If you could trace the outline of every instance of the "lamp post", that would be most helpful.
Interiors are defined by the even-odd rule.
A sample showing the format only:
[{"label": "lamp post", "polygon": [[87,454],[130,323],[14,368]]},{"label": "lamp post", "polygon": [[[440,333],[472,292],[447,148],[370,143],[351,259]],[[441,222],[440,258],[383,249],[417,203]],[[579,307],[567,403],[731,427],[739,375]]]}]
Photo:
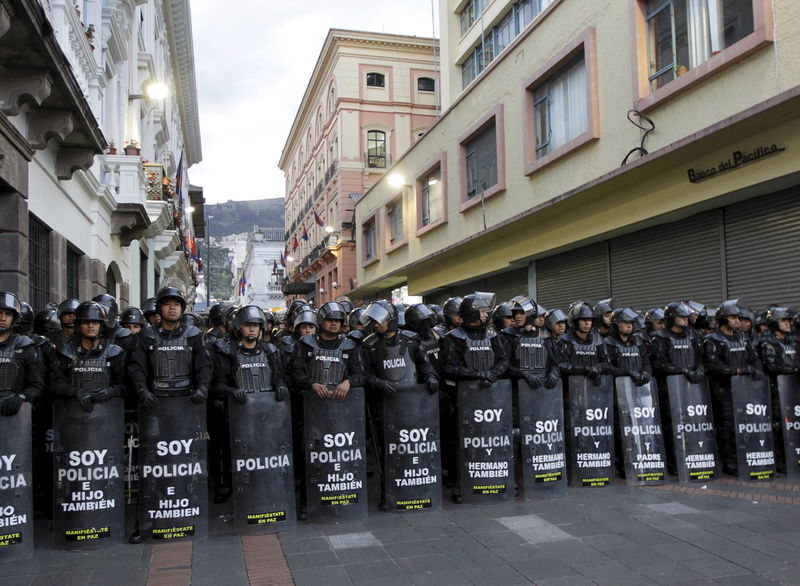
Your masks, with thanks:
[{"label": "lamp post", "polygon": [[206,282],[207,286],[207,303],[209,310],[211,306],[211,255],[210,251],[211,229],[210,221],[215,216],[207,215],[206,228],[206,236],[207,258],[206,268],[207,276]]}]

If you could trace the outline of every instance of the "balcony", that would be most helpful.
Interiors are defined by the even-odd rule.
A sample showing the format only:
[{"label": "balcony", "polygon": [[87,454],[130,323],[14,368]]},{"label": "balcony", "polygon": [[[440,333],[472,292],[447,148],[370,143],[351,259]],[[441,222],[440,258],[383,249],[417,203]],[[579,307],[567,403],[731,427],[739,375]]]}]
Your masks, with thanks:
[{"label": "balcony", "polygon": [[298,226],[301,220],[303,220],[314,205],[319,197],[330,183],[338,171],[338,161],[334,161],[327,169],[325,175],[321,178],[314,191],[312,197],[310,197],[301,211],[295,218],[289,228],[285,233],[285,239],[287,242]]}]

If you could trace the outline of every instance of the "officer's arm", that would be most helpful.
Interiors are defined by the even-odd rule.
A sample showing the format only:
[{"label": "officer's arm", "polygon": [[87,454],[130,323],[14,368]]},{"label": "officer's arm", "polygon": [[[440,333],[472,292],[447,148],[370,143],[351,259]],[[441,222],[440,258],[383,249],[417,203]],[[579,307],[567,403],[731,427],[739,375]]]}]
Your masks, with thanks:
[{"label": "officer's arm", "polygon": [[193,350],[193,362],[194,382],[195,388],[203,388],[208,389],[212,381],[212,362],[210,354],[203,341],[202,335],[196,335],[191,339],[190,343]]},{"label": "officer's arm", "polygon": [[748,342],[747,347],[749,359],[749,364],[753,370],[753,374],[754,374],[758,377],[763,376],[764,372],[764,367],[760,358],[750,342]]},{"label": "officer's arm", "polygon": [[[612,344],[603,344],[602,346],[604,350],[605,357],[607,364],[607,372],[616,377],[626,376],[630,374],[627,370],[619,366],[619,350]],[[598,351],[600,350],[600,346],[598,346]],[[600,359],[598,353],[598,361]]]},{"label": "officer's arm", "polygon": [[642,343],[640,347],[640,356],[642,368],[641,367],[642,372],[645,372],[652,375],[652,370],[650,358],[650,354],[649,345]]},{"label": "officer's arm", "polygon": [[359,387],[364,385],[364,369],[358,348],[358,347],[348,350],[347,367],[347,374],[346,378],[349,382],[351,387]]},{"label": "officer's arm", "polygon": [[108,388],[110,397],[124,397],[126,393],[127,387],[125,357],[125,353],[123,352],[109,359],[111,375],[111,383]]},{"label": "officer's arm", "polygon": [[514,380],[522,379],[523,375],[521,369],[513,365],[511,358],[514,354],[516,350],[516,346],[519,342],[518,338],[502,333],[500,333],[497,337],[504,349],[508,362],[508,366],[506,373],[507,378]]},{"label": "officer's arm", "polygon": [[21,392],[26,395],[27,400],[32,402],[36,400],[40,397],[44,390],[45,385],[44,380],[44,365],[39,354],[34,348],[29,346],[24,349],[22,353],[22,357],[25,374]]},{"label": "officer's arm", "polygon": [[48,391],[53,394],[59,396],[71,396],[73,392],[71,381],[69,365],[66,358],[57,356],[51,361],[50,378],[50,383],[48,386]]},{"label": "officer's arm", "polygon": [[141,389],[149,389],[148,380],[148,369],[149,365],[146,353],[144,347],[144,338],[141,336],[137,336],[128,355],[127,361],[128,373],[133,385],[134,391],[138,392]]},{"label": "officer's arm", "polygon": [[555,341],[545,340],[545,347],[547,354],[547,370],[546,375],[551,376],[560,376],[560,369],[556,353],[556,346]]},{"label": "officer's arm", "polygon": [[291,367],[292,378],[298,388],[303,389],[310,387],[311,383],[307,370],[307,361],[305,345],[299,341],[295,345],[294,353],[291,360]]},{"label": "officer's arm", "polygon": [[597,345],[596,352],[598,362],[597,367],[602,374],[608,374],[612,372],[612,368],[609,357],[609,346],[602,342]]},{"label": "officer's arm", "polygon": [[412,341],[414,361],[418,372],[418,376],[419,380],[426,381],[437,376],[434,368],[430,361],[426,352],[422,348],[418,338]]},{"label": "officer's arm", "polygon": [[577,372],[572,372],[579,370],[581,375],[583,371],[583,368],[577,369],[573,368],[573,349],[572,344],[560,338],[555,344],[555,352],[559,367],[563,375],[567,376],[571,374],[580,374]]},{"label": "officer's arm", "polygon": [[213,384],[212,393],[218,397],[230,395],[237,389],[231,384],[233,377],[231,374],[231,360],[229,356],[219,351],[214,351],[213,356],[214,365],[213,372]]},{"label": "officer's arm", "polygon": [[276,389],[279,387],[288,387],[285,378],[281,359],[278,350],[266,353],[268,363],[270,367],[272,375],[272,388]]},{"label": "officer's arm", "polygon": [[657,336],[652,339],[651,352],[652,365],[655,370],[670,374],[677,374],[681,372],[681,370],[675,367],[671,362],[667,354],[667,342],[661,338]]},{"label": "officer's arm", "polygon": [[442,369],[444,373],[461,378],[473,378],[477,375],[473,370],[469,369],[463,361],[463,352],[460,352],[457,342],[448,335],[442,341]]},{"label": "officer's arm", "polygon": [[498,378],[502,378],[506,373],[509,367],[509,362],[507,353],[505,347],[499,339],[499,336],[496,336],[491,339],[491,343],[495,359],[491,372]]},{"label": "officer's arm", "polygon": [[705,339],[703,345],[706,365],[709,372],[727,375],[732,374],[732,371],[728,365],[720,358],[718,345],[710,339]]}]

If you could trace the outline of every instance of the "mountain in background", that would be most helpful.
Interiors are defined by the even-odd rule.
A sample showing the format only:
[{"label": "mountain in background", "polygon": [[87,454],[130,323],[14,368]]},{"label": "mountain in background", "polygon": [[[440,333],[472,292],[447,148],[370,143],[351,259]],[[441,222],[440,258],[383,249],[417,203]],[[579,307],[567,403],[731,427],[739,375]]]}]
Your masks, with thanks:
[{"label": "mountain in background", "polygon": [[284,198],[267,199],[246,201],[230,201],[218,204],[205,204],[206,217],[213,216],[206,226],[210,225],[210,235],[215,238],[252,231],[254,225],[267,228],[284,228]]}]

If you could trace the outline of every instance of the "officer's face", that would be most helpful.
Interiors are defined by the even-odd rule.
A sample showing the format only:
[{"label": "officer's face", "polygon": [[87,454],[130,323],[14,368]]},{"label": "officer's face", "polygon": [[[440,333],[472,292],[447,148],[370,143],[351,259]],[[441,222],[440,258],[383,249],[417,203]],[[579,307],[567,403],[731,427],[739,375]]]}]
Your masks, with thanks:
[{"label": "officer's face", "polygon": [[479,309],[480,317],[480,321],[482,324],[486,324],[489,320],[489,315],[488,311],[484,308]]},{"label": "officer's face", "polygon": [[677,326],[682,327],[686,327],[688,326],[689,318],[687,317],[675,317],[674,320],[674,324]]},{"label": "officer's face", "polygon": [[578,331],[583,333],[587,333],[591,331],[593,319],[589,318],[582,318],[578,320]]},{"label": "officer's face", "polygon": [[623,322],[618,324],[618,329],[621,334],[629,336],[633,331],[633,324],[630,322]]},{"label": "officer's face", "polygon": [[12,327],[14,319],[14,314],[10,310],[4,309],[0,309],[0,329],[7,329]]},{"label": "officer's face", "polygon": [[538,315],[535,319],[533,323],[534,326],[539,328],[544,327],[545,320],[544,315]]},{"label": "officer's face", "polygon": [[613,312],[609,311],[609,312],[604,313],[602,317],[603,321],[606,326],[609,326],[611,323],[613,315]]},{"label": "officer's face", "polygon": [[651,327],[653,332],[658,331],[665,328],[665,321],[663,320],[654,320]]},{"label": "officer's face", "polygon": [[130,324],[122,324],[125,328],[129,329],[133,334],[137,334],[141,331],[142,327],[140,324],[128,323]]},{"label": "officer's face", "polygon": [[167,299],[160,305],[161,315],[162,319],[169,321],[179,321],[182,313],[182,307],[179,301],[172,299]]},{"label": "officer's face", "polygon": [[729,316],[727,319],[727,324],[729,328],[735,331],[740,329],[740,320],[738,316]]},{"label": "officer's face", "polygon": [[259,324],[252,324],[248,323],[240,327],[240,333],[244,338],[249,339],[258,338],[261,328]]},{"label": "officer's face", "polygon": [[322,329],[327,332],[331,334],[338,334],[341,330],[342,324],[340,320],[323,319],[322,325]]},{"label": "officer's face", "polygon": [[791,321],[787,318],[781,318],[778,322],[778,330],[784,333],[791,333],[791,325],[792,327]]},{"label": "officer's face", "polygon": [[562,321],[556,323],[553,329],[553,335],[555,336],[559,336],[563,335],[566,331],[567,326],[566,322]]},{"label": "officer's face", "polygon": [[519,327],[525,326],[526,318],[527,317],[525,313],[521,311],[514,311],[513,314],[514,324]]},{"label": "officer's face", "polygon": [[388,320],[386,320],[381,322],[377,322],[373,321],[373,330],[376,334],[380,335],[385,333],[388,329]]},{"label": "officer's face", "polygon": [[312,335],[316,332],[316,327],[312,324],[299,324],[296,329],[300,336],[308,335]]},{"label": "officer's face", "polygon": [[457,327],[462,325],[463,321],[463,319],[457,314],[448,314],[449,317],[452,323]]},{"label": "officer's face", "polygon": [[80,323],[79,329],[80,333],[83,337],[94,339],[100,334],[101,322],[97,321],[84,321]]},{"label": "officer's face", "polygon": [[739,330],[743,332],[749,332],[752,328],[752,321],[746,318],[740,318],[740,325]]},{"label": "officer's face", "polygon": [[75,314],[71,312],[67,312],[69,313],[64,313],[62,314],[60,320],[63,328],[74,323],[74,320]]},{"label": "officer's face", "polygon": [[151,325],[156,326],[161,323],[161,317],[160,315],[156,313],[157,314],[152,314],[146,318]]}]

